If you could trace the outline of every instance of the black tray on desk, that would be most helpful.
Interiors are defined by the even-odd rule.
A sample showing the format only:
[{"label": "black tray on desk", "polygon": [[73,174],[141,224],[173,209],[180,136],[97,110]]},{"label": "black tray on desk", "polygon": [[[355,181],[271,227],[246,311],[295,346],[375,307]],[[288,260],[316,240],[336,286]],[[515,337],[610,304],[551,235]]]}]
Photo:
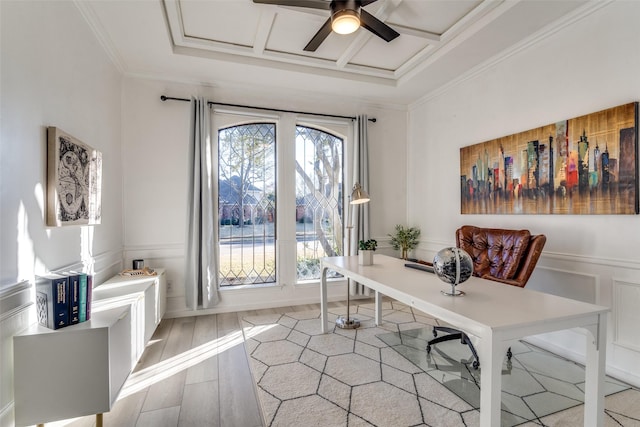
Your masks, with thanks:
[{"label": "black tray on desk", "polygon": [[404,266],[406,267],[415,269],[431,273],[434,273],[434,267],[429,265],[422,264],[416,263],[405,263]]}]

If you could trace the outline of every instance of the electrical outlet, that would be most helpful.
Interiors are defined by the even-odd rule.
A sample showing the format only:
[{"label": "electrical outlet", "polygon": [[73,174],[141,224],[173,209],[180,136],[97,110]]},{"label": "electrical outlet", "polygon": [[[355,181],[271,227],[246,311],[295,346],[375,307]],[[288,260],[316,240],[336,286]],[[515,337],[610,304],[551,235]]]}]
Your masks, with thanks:
[{"label": "electrical outlet", "polygon": [[167,280],[167,290],[171,290],[172,288],[172,282],[171,280]]}]

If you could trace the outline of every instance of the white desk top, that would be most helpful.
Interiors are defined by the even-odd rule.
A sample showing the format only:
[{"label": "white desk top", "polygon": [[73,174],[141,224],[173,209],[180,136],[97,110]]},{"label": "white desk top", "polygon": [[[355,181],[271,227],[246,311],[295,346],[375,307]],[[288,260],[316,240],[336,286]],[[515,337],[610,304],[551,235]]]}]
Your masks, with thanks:
[{"label": "white desk top", "polygon": [[549,323],[555,324],[558,330],[572,327],[572,320],[581,319],[580,323],[584,325],[584,316],[593,315],[595,324],[597,314],[608,312],[609,308],[491,281],[474,277],[455,287],[465,292],[464,296],[454,297],[442,295],[441,290],[450,291],[451,286],[441,280],[434,274],[403,266],[407,261],[376,253],[373,265],[366,266],[359,265],[357,256],[322,258],[323,264],[331,270],[344,273],[349,270],[349,277],[384,294],[414,307],[477,336],[485,336],[490,331],[494,333],[499,332],[508,340],[510,330],[518,330],[517,336],[521,338],[523,330],[531,330],[527,335],[531,335],[549,330]]}]

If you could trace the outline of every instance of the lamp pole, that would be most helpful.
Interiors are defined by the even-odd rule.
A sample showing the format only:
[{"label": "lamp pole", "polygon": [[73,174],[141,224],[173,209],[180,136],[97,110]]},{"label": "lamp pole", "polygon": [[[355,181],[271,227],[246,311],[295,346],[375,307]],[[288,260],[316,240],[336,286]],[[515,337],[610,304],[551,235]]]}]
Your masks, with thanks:
[{"label": "lamp pole", "polygon": [[[353,225],[352,222],[352,215],[353,205],[366,203],[370,201],[369,195],[362,188],[359,183],[355,183],[352,192],[349,196],[347,225],[346,227],[348,232],[347,249],[346,255],[351,256],[351,245]],[[352,319],[350,316],[350,283],[351,279],[347,279],[347,310],[346,317],[340,316],[336,319],[336,326],[342,329],[357,329],[360,325],[360,321],[356,319]]]}]

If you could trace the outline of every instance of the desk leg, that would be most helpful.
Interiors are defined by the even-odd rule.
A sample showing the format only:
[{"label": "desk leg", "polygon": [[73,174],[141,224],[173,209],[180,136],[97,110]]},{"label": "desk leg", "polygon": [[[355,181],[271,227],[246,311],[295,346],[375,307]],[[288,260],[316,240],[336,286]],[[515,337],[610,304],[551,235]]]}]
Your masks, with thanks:
[{"label": "desk leg", "polygon": [[97,414],[96,415],[96,427],[103,427],[103,414],[101,413]]},{"label": "desk leg", "polygon": [[383,296],[380,292],[376,291],[375,292],[375,322],[376,326],[378,326],[382,324],[382,296]]},{"label": "desk leg", "polygon": [[589,332],[587,339],[585,377],[585,395],[584,418],[584,426],[595,427],[604,425],[604,398],[605,376],[606,342],[606,332],[607,326],[606,313],[598,315],[599,319],[598,324],[590,328],[586,328]]},{"label": "desk leg", "polygon": [[497,343],[494,337],[490,336],[481,340],[479,354],[481,375],[480,376],[480,427],[494,427],[501,425],[501,385],[502,365],[505,357],[506,347],[502,350],[502,346]]},{"label": "desk leg", "polygon": [[321,330],[323,334],[328,332],[327,324],[327,320],[328,315],[327,310],[327,281],[326,277],[327,273],[327,268],[323,266],[321,276],[321,287],[320,285],[321,293]]}]

